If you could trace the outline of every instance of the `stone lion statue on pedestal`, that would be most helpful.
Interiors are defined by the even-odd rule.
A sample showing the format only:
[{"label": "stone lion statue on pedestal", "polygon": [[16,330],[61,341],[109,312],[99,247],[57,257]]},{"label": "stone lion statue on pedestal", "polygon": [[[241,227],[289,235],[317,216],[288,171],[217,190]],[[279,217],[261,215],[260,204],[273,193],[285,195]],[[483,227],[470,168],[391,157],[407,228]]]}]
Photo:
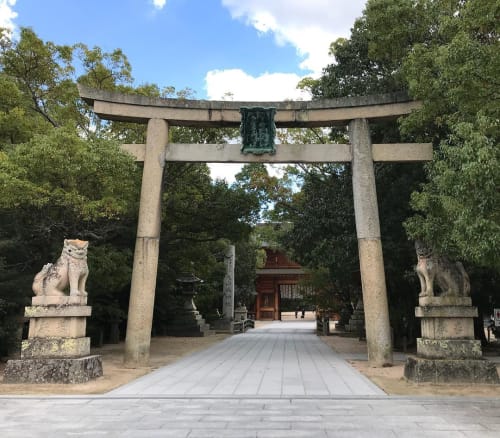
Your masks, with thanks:
[{"label": "stone lion statue on pedestal", "polygon": [[32,286],[33,291],[35,295],[56,296],[62,296],[66,295],[65,290],[69,285],[69,296],[88,296],[85,290],[86,282],[88,276],[87,255],[88,241],[65,239],[63,248],[60,258],[54,263],[49,263],[43,266],[42,270],[35,276]]},{"label": "stone lion statue on pedestal", "polygon": [[[448,296],[465,297],[470,296],[470,283],[469,278],[461,262],[452,262],[447,257],[435,255],[433,251],[421,241],[415,241],[415,247],[418,261],[415,270],[421,283],[421,291],[418,297]],[[440,291],[436,296],[435,289],[436,285]]]}]

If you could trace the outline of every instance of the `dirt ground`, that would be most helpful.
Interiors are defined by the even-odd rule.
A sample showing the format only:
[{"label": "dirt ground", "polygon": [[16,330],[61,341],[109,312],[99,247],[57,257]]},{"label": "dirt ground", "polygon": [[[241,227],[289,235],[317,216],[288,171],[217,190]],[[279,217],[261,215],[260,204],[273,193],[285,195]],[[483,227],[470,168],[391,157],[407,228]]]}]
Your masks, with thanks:
[{"label": "dirt ground", "polygon": [[[367,361],[357,360],[349,360],[349,363],[387,393],[391,395],[440,396],[496,397],[500,397],[500,385],[494,385],[478,384],[470,385],[414,383],[404,380],[404,361],[394,361],[393,367],[373,368],[369,366]],[[366,353],[366,341],[360,341],[356,338],[332,335],[334,336],[322,337],[320,338],[339,353]],[[497,365],[497,370],[500,376],[500,365]]]},{"label": "dirt ground", "polygon": [[105,345],[101,348],[93,348],[90,353],[102,355],[104,376],[83,384],[3,384],[3,371],[6,363],[0,363],[0,395],[67,395],[102,394],[131,381],[160,367],[171,363],[185,356],[208,347],[224,339],[229,335],[221,334],[205,337],[156,337],[151,339],[150,360],[150,367],[131,369],[123,367],[123,359],[124,343]]},{"label": "dirt ground", "polygon": [[[128,369],[123,367],[123,352],[124,344],[106,345],[101,348],[93,349],[92,354],[101,354],[103,359],[104,376],[90,382],[83,384],[0,384],[0,395],[69,395],[102,394],[131,381],[160,367],[173,362],[184,356],[208,347],[224,339],[229,335],[219,334],[203,338],[157,337],[152,339],[150,366],[136,369]],[[395,362],[394,366],[383,368],[370,368],[366,361],[352,360],[352,365],[390,395],[432,395],[482,397],[500,397],[500,385],[448,385],[414,384],[405,381],[403,375],[404,362]],[[366,353],[366,343],[354,338],[333,335],[320,338],[338,353]],[[0,363],[0,383],[3,378],[3,369],[6,364]]]}]

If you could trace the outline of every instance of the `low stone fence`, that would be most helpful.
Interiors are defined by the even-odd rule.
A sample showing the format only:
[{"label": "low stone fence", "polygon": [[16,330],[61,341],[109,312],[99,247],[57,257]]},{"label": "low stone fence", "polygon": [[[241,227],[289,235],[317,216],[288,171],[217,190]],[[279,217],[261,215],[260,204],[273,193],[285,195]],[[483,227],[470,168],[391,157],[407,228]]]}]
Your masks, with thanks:
[{"label": "low stone fence", "polygon": [[252,329],[255,328],[255,321],[251,319],[244,319],[246,320],[236,321],[232,322],[231,327],[231,332],[234,333],[243,333],[247,331],[248,329]]}]

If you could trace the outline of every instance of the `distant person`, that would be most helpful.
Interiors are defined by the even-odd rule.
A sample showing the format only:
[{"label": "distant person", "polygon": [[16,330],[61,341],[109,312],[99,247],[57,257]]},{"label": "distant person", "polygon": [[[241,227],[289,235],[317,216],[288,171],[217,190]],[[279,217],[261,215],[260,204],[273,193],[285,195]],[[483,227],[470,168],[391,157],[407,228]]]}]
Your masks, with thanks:
[{"label": "distant person", "polygon": [[305,317],[305,309],[303,308],[301,312],[301,318],[304,319]]},{"label": "distant person", "polygon": [[295,312],[295,317],[297,320],[298,316],[298,309],[296,309]]}]

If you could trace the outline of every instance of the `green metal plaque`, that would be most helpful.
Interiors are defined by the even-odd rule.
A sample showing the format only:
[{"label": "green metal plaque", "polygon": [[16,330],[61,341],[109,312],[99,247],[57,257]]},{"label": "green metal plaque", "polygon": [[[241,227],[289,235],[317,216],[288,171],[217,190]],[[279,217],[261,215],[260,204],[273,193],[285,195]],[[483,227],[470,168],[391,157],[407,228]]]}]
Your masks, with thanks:
[{"label": "green metal plaque", "polygon": [[276,130],[274,122],[274,116],[276,112],[276,108],[253,107],[240,107],[241,119],[240,131],[242,139],[242,147],[241,151],[245,154],[250,153],[258,155],[267,153],[271,154],[275,154],[275,138]]}]

